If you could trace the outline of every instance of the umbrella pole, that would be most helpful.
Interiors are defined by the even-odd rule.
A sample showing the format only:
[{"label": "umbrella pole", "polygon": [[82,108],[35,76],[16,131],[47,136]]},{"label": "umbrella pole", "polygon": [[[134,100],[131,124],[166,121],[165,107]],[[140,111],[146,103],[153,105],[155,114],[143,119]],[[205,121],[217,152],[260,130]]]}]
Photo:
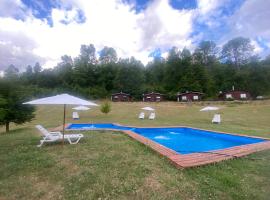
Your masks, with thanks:
[{"label": "umbrella pole", "polygon": [[64,145],[64,139],[65,129],[65,125],[66,111],[66,104],[64,104],[64,110],[63,123],[63,132],[62,145]]}]

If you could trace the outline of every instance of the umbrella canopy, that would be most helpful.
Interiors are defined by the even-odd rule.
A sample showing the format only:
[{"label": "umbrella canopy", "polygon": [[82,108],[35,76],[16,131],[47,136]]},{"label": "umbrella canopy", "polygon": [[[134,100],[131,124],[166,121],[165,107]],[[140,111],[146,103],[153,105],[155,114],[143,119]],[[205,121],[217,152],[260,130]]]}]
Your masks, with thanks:
[{"label": "umbrella canopy", "polygon": [[156,110],[150,107],[145,107],[141,108],[141,109],[149,111],[153,111]]},{"label": "umbrella canopy", "polygon": [[206,107],[205,107],[199,111],[208,111],[219,110],[219,108],[218,107],[208,106]]},{"label": "umbrella canopy", "polygon": [[91,108],[84,106],[78,106],[71,109],[76,110],[83,111],[88,110]]},{"label": "umbrella canopy", "polygon": [[74,96],[72,96],[68,94],[62,94],[54,96],[39,99],[31,101],[24,103],[24,104],[45,105],[81,105],[94,106],[98,106],[98,105],[92,102],[84,100]]},{"label": "umbrella canopy", "polygon": [[42,105],[63,105],[64,107],[63,127],[63,144],[64,142],[65,122],[66,109],[66,105],[81,105],[94,106],[98,106],[98,104],[78,98],[79,97],[72,96],[68,94],[62,94],[54,96],[39,99],[23,103],[23,104]]}]

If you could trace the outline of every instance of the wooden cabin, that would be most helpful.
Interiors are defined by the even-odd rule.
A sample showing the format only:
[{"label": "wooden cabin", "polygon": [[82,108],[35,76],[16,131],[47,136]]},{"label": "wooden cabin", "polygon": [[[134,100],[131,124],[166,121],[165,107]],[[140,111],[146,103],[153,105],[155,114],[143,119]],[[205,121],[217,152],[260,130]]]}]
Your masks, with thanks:
[{"label": "wooden cabin", "polygon": [[200,101],[202,99],[203,93],[199,92],[191,92],[193,91],[189,92],[179,93],[177,95],[177,100],[178,102],[183,101],[181,102],[194,101]]},{"label": "wooden cabin", "polygon": [[126,93],[121,92],[119,93],[115,93],[111,95],[111,100],[114,102],[128,102],[132,100],[132,99],[131,95]]},{"label": "wooden cabin", "polygon": [[146,102],[159,102],[164,100],[164,98],[163,94],[158,93],[154,92],[150,92],[152,93],[144,94],[143,95],[143,101]]},{"label": "wooden cabin", "polygon": [[251,96],[249,92],[245,91],[244,91],[230,90],[232,91],[224,92],[220,92],[219,97],[218,95],[219,100],[247,100],[251,99]]}]

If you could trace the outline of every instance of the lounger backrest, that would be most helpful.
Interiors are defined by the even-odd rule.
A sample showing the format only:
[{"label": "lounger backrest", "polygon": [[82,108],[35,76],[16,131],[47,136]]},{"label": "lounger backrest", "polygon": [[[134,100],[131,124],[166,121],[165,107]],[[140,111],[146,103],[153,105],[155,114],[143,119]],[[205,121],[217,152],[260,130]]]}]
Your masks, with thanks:
[{"label": "lounger backrest", "polygon": [[151,113],[149,117],[149,119],[155,119],[155,113]]},{"label": "lounger backrest", "polygon": [[142,112],[139,114],[139,118],[144,118],[144,112]]},{"label": "lounger backrest", "polygon": [[78,112],[73,112],[72,116],[73,114],[73,119],[78,119],[79,117],[79,116]]},{"label": "lounger backrest", "polygon": [[36,128],[45,136],[49,136],[50,134],[44,127],[40,125],[36,125]]},{"label": "lounger backrest", "polygon": [[212,122],[216,122],[219,123],[221,122],[221,118],[220,114],[215,114],[213,118]]}]

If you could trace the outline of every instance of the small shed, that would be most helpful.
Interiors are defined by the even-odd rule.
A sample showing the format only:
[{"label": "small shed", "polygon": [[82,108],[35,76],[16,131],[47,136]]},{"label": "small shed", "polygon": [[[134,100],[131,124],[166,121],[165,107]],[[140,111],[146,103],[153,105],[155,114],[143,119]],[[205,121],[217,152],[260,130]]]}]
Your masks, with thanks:
[{"label": "small shed", "polygon": [[192,101],[200,101],[202,99],[203,93],[199,92],[191,92],[193,91],[189,92],[188,91],[183,93],[178,93],[177,96],[177,100],[178,102],[183,101],[181,102]]},{"label": "small shed", "polygon": [[160,93],[152,92],[151,93],[143,94],[143,101],[146,102],[159,102],[164,100],[164,95]]},{"label": "small shed", "polygon": [[127,102],[132,100],[131,95],[126,93],[121,92],[119,93],[115,93],[111,95],[111,100],[114,102]]},{"label": "small shed", "polygon": [[220,92],[219,97],[218,95],[219,100],[246,100],[251,99],[251,96],[249,92],[245,91],[232,90],[230,91],[224,92]]}]

